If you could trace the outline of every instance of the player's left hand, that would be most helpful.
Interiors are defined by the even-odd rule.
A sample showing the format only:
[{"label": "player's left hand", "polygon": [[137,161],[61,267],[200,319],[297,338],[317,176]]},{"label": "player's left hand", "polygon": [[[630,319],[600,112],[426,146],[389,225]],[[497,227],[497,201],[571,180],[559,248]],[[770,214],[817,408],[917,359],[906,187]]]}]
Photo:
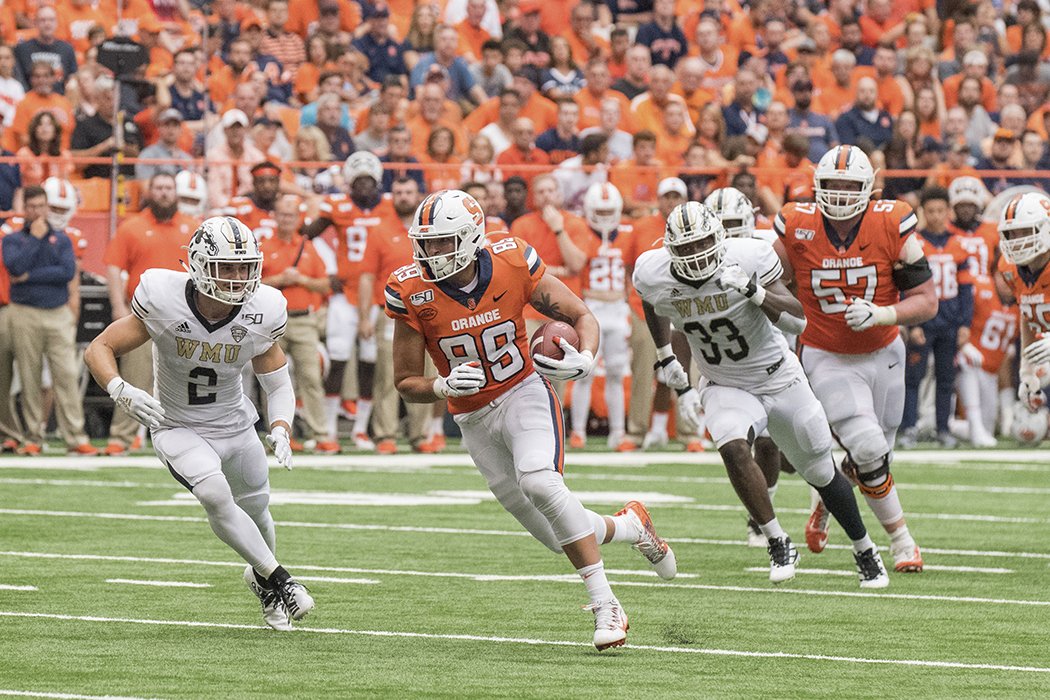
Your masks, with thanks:
[{"label": "player's left hand", "polygon": [[1023,359],[1030,365],[1039,365],[1050,361],[1050,337],[1043,337],[1041,333],[1038,338],[1030,343],[1022,352]]},{"label": "player's left hand", "polygon": [[677,404],[678,415],[685,428],[690,431],[698,431],[702,418],[702,408],[698,391],[694,388],[689,388],[678,395]]},{"label": "player's left hand", "polygon": [[717,285],[724,290],[735,290],[756,304],[761,305],[765,297],[765,289],[758,284],[757,275],[748,276],[738,265],[733,264],[726,267],[722,272],[717,280]]},{"label": "player's left hand", "polygon": [[539,354],[533,356],[534,365],[539,373],[548,378],[559,380],[576,380],[585,378],[591,374],[594,364],[594,359],[592,354],[589,350],[579,351],[564,338],[559,338],[559,345],[565,353],[563,359],[556,359]]},{"label": "player's left hand", "polygon": [[981,367],[983,363],[983,356],[978,348],[968,341],[960,347],[957,354],[957,360],[958,364],[974,367]]},{"label": "player's left hand", "polygon": [[292,470],[292,450],[290,444],[290,437],[286,428],[282,425],[278,425],[272,429],[265,439],[267,443],[271,448],[279,464],[289,470]]},{"label": "player's left hand", "polygon": [[876,305],[866,299],[854,297],[848,306],[844,314],[847,325],[855,332],[861,332],[876,326],[887,326],[896,324],[896,311],[891,307],[884,307]]}]

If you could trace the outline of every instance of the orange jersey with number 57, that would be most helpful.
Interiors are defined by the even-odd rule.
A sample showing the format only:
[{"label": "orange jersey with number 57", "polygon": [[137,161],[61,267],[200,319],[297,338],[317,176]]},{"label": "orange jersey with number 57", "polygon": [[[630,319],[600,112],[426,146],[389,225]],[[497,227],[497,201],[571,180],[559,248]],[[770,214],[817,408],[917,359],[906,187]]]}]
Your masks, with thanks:
[{"label": "orange jersey with number 57", "polygon": [[428,352],[442,376],[448,376],[452,366],[471,361],[480,362],[486,373],[486,382],[476,395],[448,399],[449,411],[454,414],[473,411],[487,404],[533,373],[523,312],[545,271],[545,266],[535,249],[518,238],[504,238],[478,251],[478,277],[476,286],[468,294],[446,281],[433,283],[424,280],[417,264],[402,266],[390,275],[385,289],[386,313],[392,318],[407,324],[423,336]]},{"label": "orange jersey with number 57", "polygon": [[981,368],[990,373],[997,373],[1016,336],[1018,328],[1018,311],[1016,306],[1007,307],[1002,304],[996,291],[994,282],[991,277],[981,276],[974,279],[974,311],[971,329],[971,341],[979,350],[983,357]]},{"label": "orange jersey with number 57", "polygon": [[832,352],[846,354],[866,354],[887,346],[898,336],[898,326],[877,326],[862,332],[855,332],[846,325],[844,313],[850,300],[855,297],[864,298],[879,306],[888,306],[899,302],[899,291],[893,277],[894,266],[900,259],[903,246],[916,227],[917,217],[909,205],[897,200],[875,200],[870,202],[859,224],[843,239],[825,225],[825,219],[815,203],[788,203],[775,218],[774,229],[780,239],[794,273],[798,296],[807,317],[807,325],[801,337],[802,344]]},{"label": "orange jersey with number 57", "polygon": [[1033,334],[1050,332],[1050,265],[1037,272],[1033,272],[1027,267],[1021,267],[1007,262],[1005,257],[1000,259],[1000,271],[1003,278],[1009,286],[1018,304],[1021,320],[1028,325]]}]

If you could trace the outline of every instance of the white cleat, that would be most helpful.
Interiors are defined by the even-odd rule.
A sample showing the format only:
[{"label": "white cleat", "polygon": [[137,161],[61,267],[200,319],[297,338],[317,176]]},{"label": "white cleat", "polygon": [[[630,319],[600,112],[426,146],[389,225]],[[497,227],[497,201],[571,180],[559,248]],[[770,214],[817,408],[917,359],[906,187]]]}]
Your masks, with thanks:
[{"label": "white cleat", "polygon": [[640,501],[629,501],[615,516],[626,516],[636,528],[637,538],[632,547],[645,557],[659,577],[666,580],[673,579],[677,573],[677,567],[675,554],[668,544],[656,533],[651,516],[645,506]]},{"label": "white cleat", "polygon": [[971,441],[973,446],[977,448],[991,448],[997,446],[997,439],[989,434],[985,433],[975,435]]},{"label": "white cleat", "polygon": [[889,577],[877,548],[873,547],[863,552],[853,554],[858,572],[860,587],[864,589],[881,589],[889,586]]},{"label": "white cleat", "polygon": [[767,548],[770,559],[770,581],[775,584],[783,583],[794,578],[796,571],[796,565],[799,560],[799,554],[789,537],[785,536],[780,538],[769,538]]},{"label": "white cleat", "polygon": [[894,568],[897,573],[921,573],[923,570],[923,561],[919,547],[912,541],[899,546],[891,544],[890,552],[894,562]]},{"label": "white cleat", "polygon": [[593,642],[598,651],[624,645],[629,627],[627,615],[616,598],[606,601],[601,601],[584,606],[585,610],[593,611],[595,618],[595,629]]},{"label": "white cleat", "polygon": [[279,631],[291,631],[292,627],[286,605],[280,595],[272,588],[264,587],[258,583],[253,569],[249,564],[244,571],[243,578],[248,587],[261,603],[264,621],[272,628]]},{"label": "white cleat", "polygon": [[373,451],[376,447],[374,442],[370,439],[366,433],[361,432],[354,435],[354,444],[357,449],[367,451]]},{"label": "white cleat", "polygon": [[291,578],[289,578],[277,587],[277,592],[283,600],[292,620],[298,621],[303,619],[315,606],[315,602],[305,586]]},{"label": "white cleat", "polygon": [[755,521],[749,519],[746,527],[747,535],[747,546],[753,548],[766,548],[768,545],[768,541],[754,522]]},{"label": "white cleat", "polygon": [[669,442],[669,437],[666,431],[651,430],[643,437],[642,448],[644,450],[667,446]]}]

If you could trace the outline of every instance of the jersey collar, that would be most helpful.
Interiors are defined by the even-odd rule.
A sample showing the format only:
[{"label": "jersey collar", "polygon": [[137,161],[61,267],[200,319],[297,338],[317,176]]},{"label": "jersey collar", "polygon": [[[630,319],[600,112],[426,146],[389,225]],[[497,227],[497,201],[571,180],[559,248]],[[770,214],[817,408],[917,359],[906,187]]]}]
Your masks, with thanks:
[{"label": "jersey collar", "polygon": [[676,280],[686,285],[695,289],[701,288],[710,278],[703,280],[692,280],[679,275],[672,264],[668,262],[670,273]]},{"label": "jersey collar", "polygon": [[185,291],[186,303],[193,314],[198,321],[209,333],[213,333],[233,321],[237,316],[241,310],[241,306],[234,306],[228,316],[215,322],[211,322],[200,312],[197,306],[194,294],[196,290],[191,280],[187,280]]},{"label": "jersey collar", "polygon": [[846,251],[856,239],[859,233],[867,211],[865,211],[858,220],[856,224],[851,228],[844,239],[840,239],[838,233],[834,228],[832,222],[821,211],[821,217],[823,221],[823,226],[825,234],[830,243],[838,250]]},{"label": "jersey collar", "polygon": [[477,256],[478,269],[478,277],[477,284],[471,292],[465,292],[446,280],[437,281],[436,284],[443,293],[470,310],[475,309],[482,299],[491,281],[492,275],[492,260],[488,249],[481,248]]},{"label": "jersey collar", "polygon": [[1025,285],[1029,287],[1033,287],[1046,268],[1045,264],[1042,268],[1034,269],[1025,265],[1018,265],[1017,267],[1018,273]]}]

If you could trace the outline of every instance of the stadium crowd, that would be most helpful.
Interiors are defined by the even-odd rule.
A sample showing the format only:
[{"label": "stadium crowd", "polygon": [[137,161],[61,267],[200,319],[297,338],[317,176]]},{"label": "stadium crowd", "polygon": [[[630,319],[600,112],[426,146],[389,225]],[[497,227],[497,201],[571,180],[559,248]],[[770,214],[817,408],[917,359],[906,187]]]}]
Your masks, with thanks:
[{"label": "stadium crowd", "polygon": [[[81,257],[89,244],[69,223],[98,204],[99,182],[111,183],[130,207],[112,232],[101,263],[114,318],[126,315],[138,278],[149,267],[181,269],[182,249],[205,215],[235,215],[263,240],[265,282],[284,291],[291,316],[283,343],[294,363],[300,413],[296,449],[339,452],[339,417],[350,418],[353,447],[391,453],[402,433],[419,452],[443,449],[443,410],[398,405],[391,364],[392,325],[380,314],[388,274],[412,259],[406,228],[426,192],[462,188],[481,202],[492,239],[506,231],[532,244],[552,271],[577,292],[598,289],[587,262],[591,218],[584,195],[595,181],[613,184],[623,199],[623,232],[621,283],[637,256],[662,235],[666,216],[677,205],[732,185],[753,203],[754,229],[767,229],[784,203],[813,201],[813,164],[838,143],[859,146],[877,169],[875,190],[915,207],[942,304],[937,319],[908,330],[908,392],[901,446],[913,445],[926,431],[948,447],[961,437],[981,446],[1008,432],[1017,372],[1012,354],[1018,315],[996,293],[997,240],[995,199],[1004,192],[1050,183],[1050,4],[1042,0],[607,0],[517,0],[361,1],[214,0],[20,0],[0,6],[1,209],[7,211],[0,278],[0,419],[5,449],[39,454],[52,406],[63,441],[76,454],[96,453],[85,435],[76,334]],[[571,446],[579,446],[597,416],[609,420],[609,445],[622,451],[666,443],[674,419],[660,394],[653,411],[655,351],[633,294],[631,317],[621,323],[623,377],[595,381],[590,411],[574,411]],[[99,61],[109,39],[133,37],[150,59],[127,75],[115,75]],[[141,443],[143,432],[126,414],[116,414],[105,452],[118,455]],[[142,387],[152,383],[149,344],[121,359],[122,376]],[[960,351],[978,331],[993,336],[995,353],[979,359]],[[936,411],[920,411],[930,355]],[[625,376],[629,399],[609,395]],[[702,435],[683,437],[691,449],[703,449]],[[976,366],[991,379],[962,380]]]}]

